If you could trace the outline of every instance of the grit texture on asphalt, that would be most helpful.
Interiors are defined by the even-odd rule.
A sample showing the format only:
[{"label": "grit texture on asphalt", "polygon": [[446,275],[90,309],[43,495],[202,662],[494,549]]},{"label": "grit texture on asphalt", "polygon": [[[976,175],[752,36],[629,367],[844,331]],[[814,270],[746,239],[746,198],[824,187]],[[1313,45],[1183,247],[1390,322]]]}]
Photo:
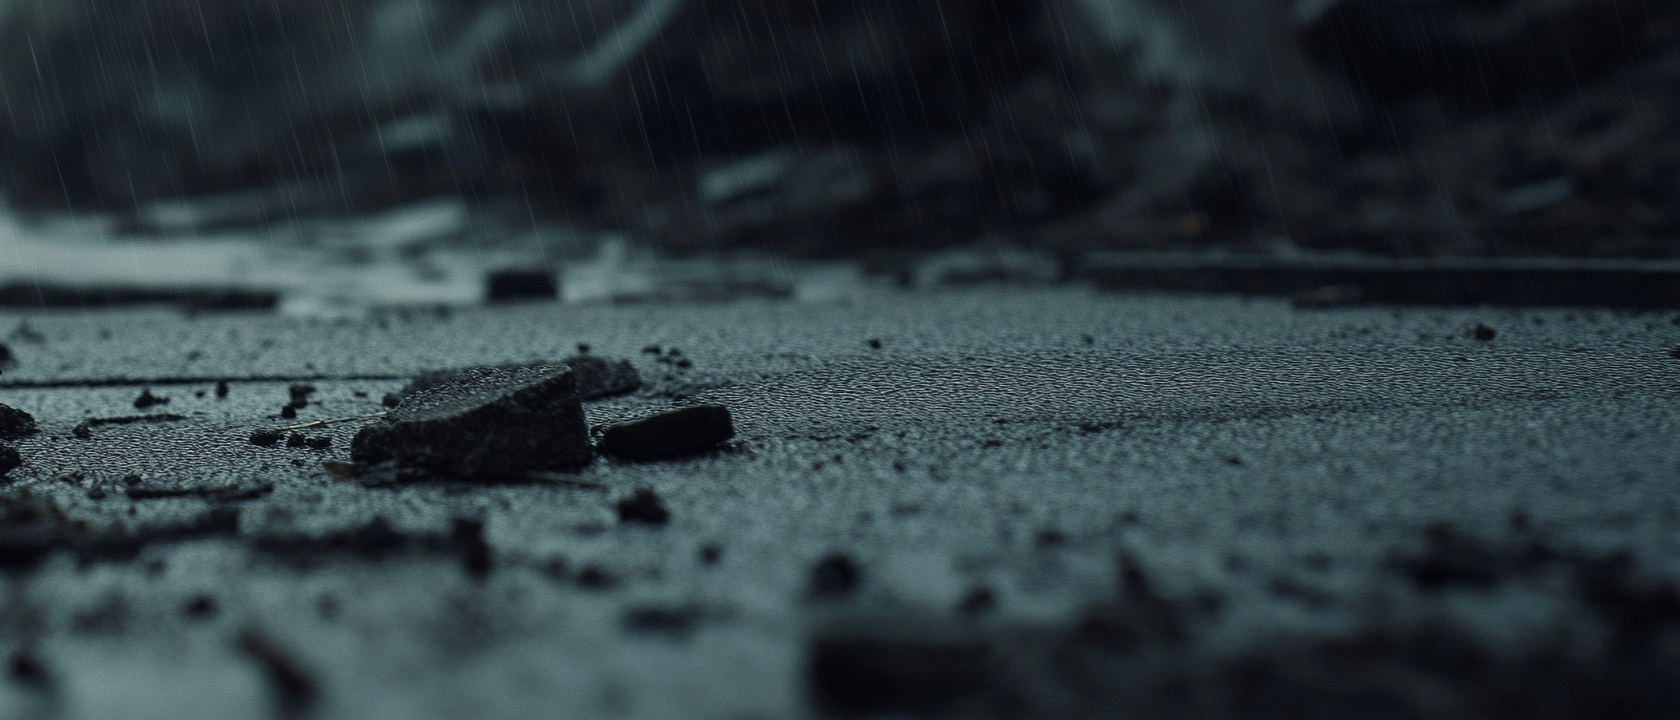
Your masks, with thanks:
[{"label": "grit texture on asphalt", "polygon": [[[1568,656],[1617,657],[1662,677],[1680,655],[1680,610],[1669,607],[1680,570],[1680,357],[1680,317],[1584,310],[1293,309],[1283,302],[1217,297],[1102,294],[1078,285],[890,292],[826,302],[756,300],[685,305],[539,304],[390,312],[341,321],[134,309],[0,314],[12,365],[0,377],[0,402],[31,413],[41,431],[8,441],[23,459],[0,487],[0,639],[9,675],[0,682],[0,717],[772,718],[893,714],[1074,717],[1124,705],[1144,715],[1259,701],[1196,658],[1296,657],[1274,672],[1311,689],[1312,638],[1373,638],[1408,648],[1410,627],[1450,627],[1453,646],[1515,656],[1570,636]],[[646,462],[601,457],[581,469],[480,482],[350,464],[351,437],[370,419],[301,430],[299,440],[253,444],[257,429],[382,412],[382,399],[425,371],[560,360],[583,345],[596,357],[631,359],[645,383],[640,390],[583,404],[594,428],[687,404],[727,406],[736,437],[712,452]],[[1213,700],[1161,700],[1148,688],[1188,674]],[[1403,648],[1365,662],[1367,685]],[[1629,656],[1601,648],[1665,637]],[[1494,702],[1462,690],[1450,702]]]}]

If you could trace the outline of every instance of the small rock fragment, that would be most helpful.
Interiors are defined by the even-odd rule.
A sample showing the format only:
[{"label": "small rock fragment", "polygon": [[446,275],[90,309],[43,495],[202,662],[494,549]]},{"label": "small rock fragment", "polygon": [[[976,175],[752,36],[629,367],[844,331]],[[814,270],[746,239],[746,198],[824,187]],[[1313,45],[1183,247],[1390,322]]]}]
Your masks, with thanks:
[{"label": "small rock fragment", "polygon": [[216,385],[215,390],[215,396],[220,399],[228,397],[230,390],[230,386],[227,380],[219,380]]},{"label": "small rock fragment", "polygon": [[401,403],[401,397],[395,393],[387,393],[382,398],[382,405],[388,408],[397,408]]},{"label": "small rock fragment", "polygon": [[658,496],[652,490],[644,488],[638,490],[630,497],[620,500],[616,507],[621,523],[639,523],[651,525],[665,525],[669,520],[670,514]]},{"label": "small rock fragment", "polygon": [[878,338],[869,338],[867,341],[868,346],[872,349],[882,349],[882,341]]},{"label": "small rock fragment", "polygon": [[33,417],[27,412],[0,403],[0,438],[16,438],[40,432]]},{"label": "small rock fragment", "polygon": [[0,477],[4,476],[12,470],[22,465],[21,455],[16,449],[6,445],[0,445]]},{"label": "small rock fragment", "polygon": [[283,419],[295,419],[297,416],[297,408],[290,404],[289,404],[282,407],[279,413],[279,417]]},{"label": "small rock fragment", "polygon": [[854,592],[861,582],[861,570],[849,556],[841,553],[834,553],[820,560],[813,569],[811,579],[811,596],[821,599],[833,599],[848,596]]},{"label": "small rock fragment", "polygon": [[306,437],[304,442],[307,447],[311,449],[329,449],[332,445],[332,438],[324,436]]},{"label": "small rock fragment", "polygon": [[467,476],[501,476],[522,474],[534,470],[565,470],[585,464],[593,457],[573,371],[563,365],[528,368],[477,368],[465,371],[435,387],[409,395],[383,418],[359,430],[351,443],[352,460],[372,464],[395,459],[440,473]]},{"label": "small rock fragment", "polygon": [[298,433],[292,433],[286,437],[286,446],[290,448],[298,448],[305,447],[307,443],[307,437]]},{"label": "small rock fragment", "polygon": [[288,389],[290,399],[289,406],[296,408],[301,409],[309,406],[309,396],[316,391],[315,386],[310,384],[291,384]]},{"label": "small rock fragment", "polygon": [[146,388],[133,402],[134,407],[138,409],[144,409],[158,405],[169,404],[170,398],[153,394],[150,388]]},{"label": "small rock fragment", "polygon": [[90,424],[87,422],[82,422],[73,427],[72,431],[72,435],[77,438],[86,440],[93,437]]},{"label": "small rock fragment", "polygon": [[250,435],[249,440],[251,444],[266,447],[272,446],[276,444],[284,438],[284,434],[278,431],[266,429],[260,429],[255,431]]},{"label": "small rock fragment", "polygon": [[1493,328],[1484,324],[1479,323],[1472,329],[1472,336],[1475,340],[1482,341],[1490,341],[1494,339],[1497,331]]},{"label": "small rock fragment", "polygon": [[631,460],[646,460],[679,456],[706,451],[734,437],[732,419],[728,408],[717,405],[701,405],[678,409],[638,420],[613,425],[607,428],[600,440],[599,448],[603,453]]}]

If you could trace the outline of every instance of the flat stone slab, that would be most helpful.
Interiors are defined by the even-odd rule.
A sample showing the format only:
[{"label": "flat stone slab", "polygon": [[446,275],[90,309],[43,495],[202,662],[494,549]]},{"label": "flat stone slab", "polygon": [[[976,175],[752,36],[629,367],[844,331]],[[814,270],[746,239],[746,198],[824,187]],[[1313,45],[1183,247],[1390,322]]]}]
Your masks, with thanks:
[{"label": "flat stone slab", "polygon": [[373,463],[395,460],[445,474],[465,476],[506,476],[541,470],[566,470],[587,464],[592,458],[587,429],[572,370],[564,365],[522,368],[478,368],[467,370],[434,386],[408,396],[383,419],[361,429],[352,440],[351,453],[355,461]]}]

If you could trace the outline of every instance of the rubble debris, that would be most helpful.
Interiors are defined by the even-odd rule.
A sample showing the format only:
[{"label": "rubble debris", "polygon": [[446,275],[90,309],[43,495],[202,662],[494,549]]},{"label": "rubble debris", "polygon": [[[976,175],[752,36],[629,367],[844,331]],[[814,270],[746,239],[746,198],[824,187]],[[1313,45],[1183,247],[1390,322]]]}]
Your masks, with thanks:
[{"label": "rubble debris", "polygon": [[616,508],[621,523],[636,523],[659,526],[668,523],[670,515],[657,494],[649,488],[637,489],[633,495],[618,502]]},{"label": "rubble debris", "polygon": [[401,397],[395,393],[388,393],[383,396],[381,401],[383,406],[389,408],[397,408],[401,403]]},{"label": "rubble debris", "polygon": [[670,411],[642,419],[611,425],[603,432],[598,447],[602,453],[629,460],[650,460],[688,455],[706,451],[734,437],[732,419],[728,408],[718,405],[698,405]]},{"label": "rubble debris", "polygon": [[515,476],[536,470],[564,470],[580,466],[592,460],[586,421],[576,391],[574,373],[564,365],[529,368],[477,368],[465,371],[437,386],[411,394],[381,420],[365,426],[355,436],[350,447],[353,461],[375,463],[395,459],[440,473],[461,476]]},{"label": "rubble debris", "polygon": [[85,419],[82,423],[90,428],[105,425],[119,425],[140,423],[169,422],[181,421],[187,419],[184,415],[169,413],[151,413],[153,414],[118,416],[92,417]]},{"label": "rubble debris", "polygon": [[268,447],[273,446],[280,442],[285,437],[284,433],[275,430],[265,429],[259,429],[251,433],[249,440],[251,444],[263,447]]},{"label": "rubble debris", "polygon": [[228,397],[230,390],[230,383],[226,380],[217,380],[215,388],[215,396],[219,399],[224,399]]},{"label": "rubble debris", "polygon": [[490,272],[486,280],[486,298],[492,302],[499,302],[529,300],[554,300],[559,298],[560,288],[557,274],[549,270],[504,269]]},{"label": "rubble debris", "polygon": [[325,436],[305,437],[305,444],[307,448],[320,450],[332,447],[332,438]]},{"label": "rubble debris", "polygon": [[[640,388],[642,383],[638,373],[628,361],[612,361],[594,356],[580,354],[563,359],[557,364],[572,368],[579,400],[589,401],[632,392]],[[437,370],[424,373],[416,377],[394,395],[387,395],[387,407],[396,407],[392,400],[399,404],[403,398],[417,392],[435,387],[461,374],[460,370]],[[497,366],[503,369],[528,369],[554,367],[556,362]]]},{"label": "rubble debris", "polygon": [[811,596],[818,599],[837,599],[851,595],[862,582],[862,570],[848,555],[841,553],[834,553],[823,558],[814,566],[811,577]]},{"label": "rubble debris", "polygon": [[290,404],[287,404],[281,408],[277,416],[282,419],[297,419],[297,408]]},{"label": "rubble debris", "polygon": [[1477,323],[1471,331],[1471,337],[1476,340],[1481,341],[1490,341],[1494,339],[1496,335],[1496,329],[1481,323]]},{"label": "rubble debris", "polygon": [[306,437],[300,433],[290,433],[286,439],[286,446],[289,448],[301,448],[306,446]]},{"label": "rubble debris", "polygon": [[72,428],[72,435],[77,438],[85,440],[93,437],[90,424],[86,422],[80,422]]},{"label": "rubble debris", "polygon": [[316,392],[316,387],[311,384],[300,383],[296,384],[292,384],[288,387],[288,391],[290,399],[289,404],[292,408],[303,409],[309,405],[309,396]]},{"label": "rubble debris", "polygon": [[878,338],[870,338],[866,341],[869,348],[874,349],[881,349],[883,346],[882,341]]},{"label": "rubble debris", "polygon": [[0,439],[9,439],[18,438],[39,432],[39,428],[32,415],[24,411],[0,403]]},{"label": "rubble debris", "polygon": [[12,470],[22,465],[22,459],[20,453],[14,448],[8,445],[0,444],[0,477],[4,477]]},{"label": "rubble debris", "polygon": [[145,388],[142,392],[133,402],[133,406],[138,409],[145,409],[158,405],[169,404],[170,398],[153,394],[150,388]]}]

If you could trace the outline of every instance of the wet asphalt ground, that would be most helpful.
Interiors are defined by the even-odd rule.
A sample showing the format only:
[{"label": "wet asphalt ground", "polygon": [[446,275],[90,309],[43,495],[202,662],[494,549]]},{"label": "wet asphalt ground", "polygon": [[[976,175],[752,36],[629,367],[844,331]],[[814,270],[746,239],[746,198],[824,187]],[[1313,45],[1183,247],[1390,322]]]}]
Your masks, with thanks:
[{"label": "wet asphalt ground", "polygon": [[[1106,606],[1133,620],[1168,607],[1174,620],[1127,631],[1155,657],[1249,657],[1290,642],[1421,623],[1450,624],[1486,647],[1514,652],[1565,634],[1592,648],[1626,629],[1556,571],[1625,556],[1647,622],[1627,632],[1665,636],[1649,667],[1680,657],[1680,640],[1661,591],[1680,579],[1680,316],[1579,309],[1292,308],[1286,301],[1217,296],[1104,294],[1081,285],[871,291],[820,301],[754,299],[682,304],[554,303],[379,311],[357,319],[311,320],[266,313],[185,314],[167,309],[4,311],[0,326],[16,363],[0,376],[0,402],[31,412],[43,431],[13,442],[25,460],[3,487],[0,718],[789,718],[828,715],[1078,716],[1079,701],[1141,678],[1120,672],[1052,693],[1031,657]],[[485,484],[409,475],[360,474],[344,465],[358,421],[305,431],[330,447],[257,447],[246,440],[258,428],[382,411],[381,398],[425,370],[561,359],[584,344],[596,356],[631,359],[646,384],[640,392],[585,404],[594,425],[683,404],[722,403],[734,413],[736,440],[707,455],[641,464],[602,459],[579,471]],[[861,690],[845,677],[877,649],[946,670],[905,669]],[[669,518],[619,508],[640,490],[651,490]],[[295,421],[279,417],[298,383],[315,386]],[[1013,705],[991,704],[996,685],[1011,685]],[[143,390],[169,402],[136,409]],[[1544,557],[1501,548],[1550,548]]]}]

